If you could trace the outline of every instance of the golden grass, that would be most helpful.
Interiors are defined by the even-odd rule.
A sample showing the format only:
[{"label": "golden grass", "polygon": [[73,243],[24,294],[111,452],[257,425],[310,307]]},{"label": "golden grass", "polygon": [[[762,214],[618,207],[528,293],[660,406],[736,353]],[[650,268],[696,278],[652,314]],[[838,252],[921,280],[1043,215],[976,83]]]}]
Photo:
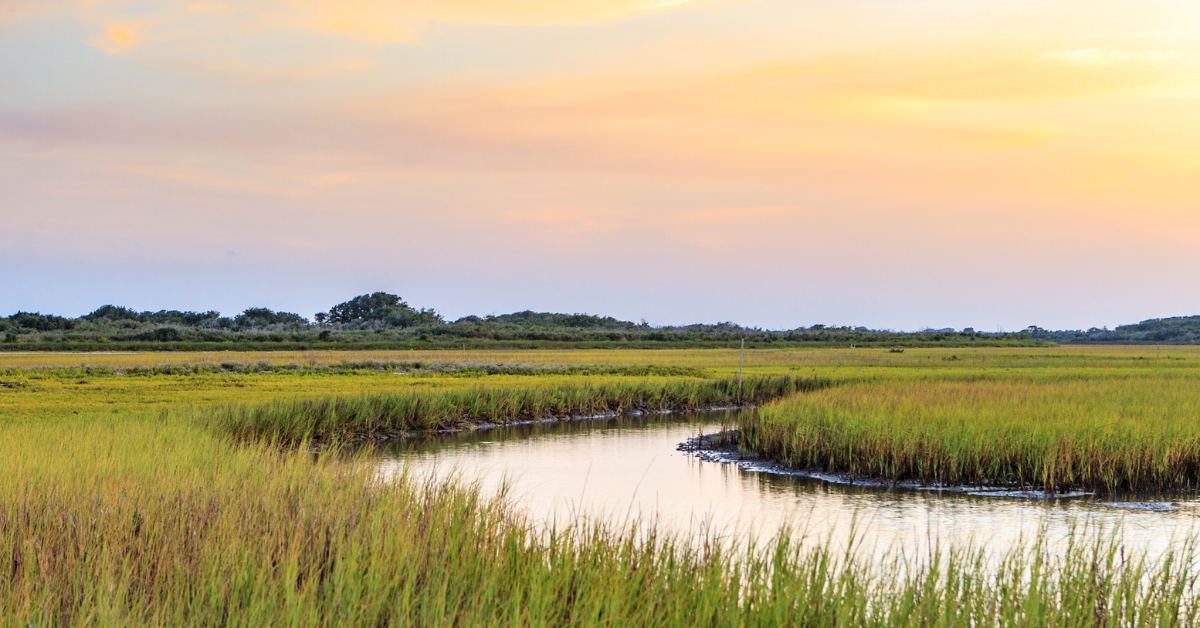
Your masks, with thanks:
[{"label": "golden grass", "polygon": [[869,475],[897,481],[908,480],[954,484],[1007,484],[1048,489],[1162,490],[1200,487],[1200,356],[1193,348],[1171,348],[1169,357],[1145,359],[1146,347],[1086,351],[1060,358],[1043,355],[958,354],[959,360],[944,359],[883,369],[859,369],[842,377],[838,386],[770,405],[744,426],[745,445],[761,454],[796,466]]},{"label": "golden grass", "polygon": [[[97,353],[36,353],[0,352],[0,368],[89,365],[123,367],[226,361],[315,364],[329,364],[344,361],[405,361],[410,360],[530,364],[648,364],[737,370],[740,350],[732,346],[724,349],[612,349],[377,351],[250,351]],[[753,348],[746,351],[746,368],[931,366],[1012,368],[1036,366],[1100,367],[1156,357],[1156,348],[1152,345],[1132,346],[1069,346],[1034,348],[906,348],[903,353],[890,353],[888,348]],[[1180,358],[1200,360],[1200,346],[1162,346],[1161,354],[1163,361]],[[959,364],[940,364],[942,357],[960,357]]]},{"label": "golden grass", "polygon": [[[586,376],[551,372],[528,374],[455,374],[382,372],[368,369],[332,372],[309,371],[256,373],[214,372],[127,375],[119,372],[84,372],[70,367],[0,368],[0,382],[12,382],[14,387],[0,387],[0,421],[41,420],[65,416],[95,414],[117,414],[154,409],[178,410],[235,404],[250,405],[275,401],[358,395],[429,393],[487,386],[498,389],[565,386],[581,381]],[[587,375],[587,381],[599,384],[627,381],[631,378],[615,375]],[[689,378],[676,376],[639,375],[636,380],[659,383]],[[121,367],[130,368],[142,365],[128,364]]]},{"label": "golden grass", "polygon": [[801,544],[785,536],[761,549],[735,549],[716,542],[694,547],[649,533],[617,530],[581,521],[568,529],[535,530],[521,514],[463,487],[412,482],[379,483],[367,457],[314,456],[218,439],[192,423],[165,415],[0,424],[0,626],[682,626],[867,626],[1034,625],[1043,626],[1194,625],[1198,609],[1188,602],[1195,583],[1190,544],[1158,563],[1120,552],[1116,542],[1076,543],[1061,557],[1034,543],[989,563],[976,549],[935,550],[928,563],[915,568],[904,558],[870,565],[823,543]]},{"label": "golden grass", "polygon": [[326,442],[400,433],[581,416],[622,415],[632,412],[695,411],[706,408],[752,405],[829,385],[825,380],[786,376],[753,376],[740,381],[733,378],[715,379],[676,379],[659,382],[634,378],[604,382],[587,380],[547,386],[510,388],[491,386],[465,389],[349,396],[287,401],[261,405],[241,405],[198,410],[199,421],[219,432],[236,438],[291,443],[315,440]]},{"label": "golden grass", "polygon": [[[316,365],[358,361],[413,360],[521,364],[584,365],[588,364],[676,366],[700,369],[712,377],[736,376],[739,355],[737,349],[693,349],[683,350],[383,351],[379,352],[219,352],[114,354],[0,353],[0,381],[26,382],[24,387],[0,388],[0,421],[68,416],[77,413],[110,413],[151,408],[177,408],[359,394],[451,389],[484,385],[498,387],[554,386],[576,380],[571,375],[541,374],[535,376],[491,375],[480,379],[430,375],[406,376],[369,371],[326,373],[218,373],[124,377],[79,376],[64,369],[70,366],[89,365],[121,369],[163,365],[229,362]],[[904,353],[889,353],[887,349],[757,349],[747,351],[745,374],[784,374],[828,379],[840,383],[909,380],[935,381],[1019,373],[1099,378],[1200,373],[1200,347],[1163,347],[1161,359],[1154,359],[1154,346],[1129,347],[1060,347],[1042,348],[906,349]],[[613,376],[588,377],[589,381],[608,382],[621,379]]]}]

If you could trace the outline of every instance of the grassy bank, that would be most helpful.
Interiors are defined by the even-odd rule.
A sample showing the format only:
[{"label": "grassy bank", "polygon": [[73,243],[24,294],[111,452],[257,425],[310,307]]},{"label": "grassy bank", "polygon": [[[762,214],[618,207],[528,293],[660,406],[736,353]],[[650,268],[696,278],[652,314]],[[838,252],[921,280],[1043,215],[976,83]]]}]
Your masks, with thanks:
[{"label": "grassy bank", "polygon": [[1121,553],[1114,542],[1076,543],[1063,555],[1051,554],[1036,543],[989,564],[974,550],[945,550],[921,567],[907,569],[901,559],[870,566],[822,543],[803,545],[784,538],[760,551],[680,544],[668,539],[587,525],[553,531],[537,531],[519,514],[460,487],[376,482],[367,458],[314,457],[216,438],[196,426],[168,417],[125,417],[118,421],[85,419],[0,426],[0,625],[17,626],[401,626],[410,625],[631,626],[853,626],[1036,625],[1040,626],[1193,625],[1198,617],[1188,602],[1194,583],[1187,546],[1168,561],[1150,563]]},{"label": "grassy bank", "polygon": [[766,406],[742,427],[745,446],[761,455],[799,467],[864,474],[891,480],[914,480],[952,484],[1007,484],[1041,489],[1160,490],[1198,488],[1200,479],[1200,378],[1193,370],[1068,371],[951,371],[938,374],[902,372],[863,381],[854,381]]},{"label": "grassy bank", "polygon": [[552,387],[505,388],[481,387],[434,392],[405,392],[283,401],[260,405],[237,405],[203,412],[203,421],[217,432],[241,439],[257,439],[293,443],[305,440],[353,439],[388,433],[456,428],[480,423],[508,423],[531,420],[626,413],[632,411],[685,411],[717,406],[753,405],[826,385],[824,380],[786,376],[746,378],[742,383],[735,379],[644,381],[634,379],[560,384]]}]

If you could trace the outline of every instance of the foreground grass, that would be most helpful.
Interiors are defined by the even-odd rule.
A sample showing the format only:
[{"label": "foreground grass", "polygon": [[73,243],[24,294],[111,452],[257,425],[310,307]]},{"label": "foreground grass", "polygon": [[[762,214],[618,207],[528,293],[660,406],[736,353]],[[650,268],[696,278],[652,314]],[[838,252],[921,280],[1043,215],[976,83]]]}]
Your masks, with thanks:
[{"label": "foreground grass", "polygon": [[938,377],[918,377],[911,373],[836,386],[767,406],[742,426],[744,445],[762,455],[800,467],[864,474],[892,480],[913,480],[951,484],[1011,484],[1055,490],[1079,488],[1134,491],[1187,489],[1200,487],[1200,378],[1194,372],[1160,370],[1080,373],[1069,371],[1051,372],[989,373],[945,373]]},{"label": "foreground grass", "polygon": [[806,546],[785,537],[761,549],[682,544],[666,538],[581,523],[568,529],[538,530],[503,504],[461,487],[420,485],[408,479],[381,485],[365,458],[342,459],[231,443],[174,416],[0,426],[0,624],[14,626],[520,625],[525,626],[868,626],[1035,625],[1039,626],[1190,625],[1196,621],[1190,545],[1153,564],[1121,553],[1112,541],[1073,544],[1064,554],[1053,554],[1035,543],[991,562],[971,549],[935,552],[917,568],[896,560],[872,566],[821,543]]}]

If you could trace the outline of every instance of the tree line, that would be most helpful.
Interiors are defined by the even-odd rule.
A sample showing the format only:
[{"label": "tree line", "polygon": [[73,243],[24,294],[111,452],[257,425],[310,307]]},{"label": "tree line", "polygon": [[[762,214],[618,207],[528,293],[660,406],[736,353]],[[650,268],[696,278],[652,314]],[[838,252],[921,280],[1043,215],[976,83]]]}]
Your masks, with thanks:
[{"label": "tree line", "polygon": [[815,325],[785,330],[769,330],[729,323],[653,326],[644,321],[635,323],[608,316],[525,311],[501,315],[467,316],[449,322],[435,309],[413,307],[396,294],[374,291],[337,304],[309,319],[295,313],[254,306],[230,318],[217,311],[140,310],[108,304],[78,318],[22,311],[0,319],[3,343],[26,349],[152,348],[166,342],[177,348],[209,348],[215,343],[234,343],[229,348],[301,348],[331,345],[347,348],[395,348],[438,345],[541,346],[563,343],[579,346],[723,346],[743,340],[755,345],[786,344],[865,346],[941,346],[1046,344],[1052,340],[1035,327],[1016,332],[978,332],[971,328],[901,332],[860,327]]}]

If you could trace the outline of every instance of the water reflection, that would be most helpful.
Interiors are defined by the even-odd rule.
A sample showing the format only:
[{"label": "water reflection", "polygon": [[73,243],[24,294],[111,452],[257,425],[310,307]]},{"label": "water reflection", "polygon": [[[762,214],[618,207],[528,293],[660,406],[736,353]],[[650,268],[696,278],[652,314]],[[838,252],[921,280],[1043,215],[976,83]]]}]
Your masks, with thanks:
[{"label": "water reflection", "polygon": [[[844,544],[854,528],[864,547],[920,549],[935,539],[974,544],[1000,551],[1044,527],[1052,539],[1061,539],[1073,525],[1110,526],[1120,524],[1125,545],[1159,550],[1192,531],[1200,510],[1194,495],[1095,497],[1044,500],[978,496],[955,492],[876,488],[832,484],[809,478],[762,473],[727,464],[705,462],[676,450],[677,445],[700,432],[712,433],[735,421],[731,413],[717,412],[686,416],[670,415],[526,425],[397,441],[385,448],[381,470],[392,475],[406,466],[417,476],[433,473],[480,481],[485,490],[494,490],[507,480],[513,497],[540,522],[567,523],[582,513],[620,524],[654,519],[660,526],[689,537],[705,531],[770,537],[788,523],[799,533]],[[1127,502],[1149,499],[1168,502],[1179,510],[1156,511],[1105,506],[1115,500]]]}]

